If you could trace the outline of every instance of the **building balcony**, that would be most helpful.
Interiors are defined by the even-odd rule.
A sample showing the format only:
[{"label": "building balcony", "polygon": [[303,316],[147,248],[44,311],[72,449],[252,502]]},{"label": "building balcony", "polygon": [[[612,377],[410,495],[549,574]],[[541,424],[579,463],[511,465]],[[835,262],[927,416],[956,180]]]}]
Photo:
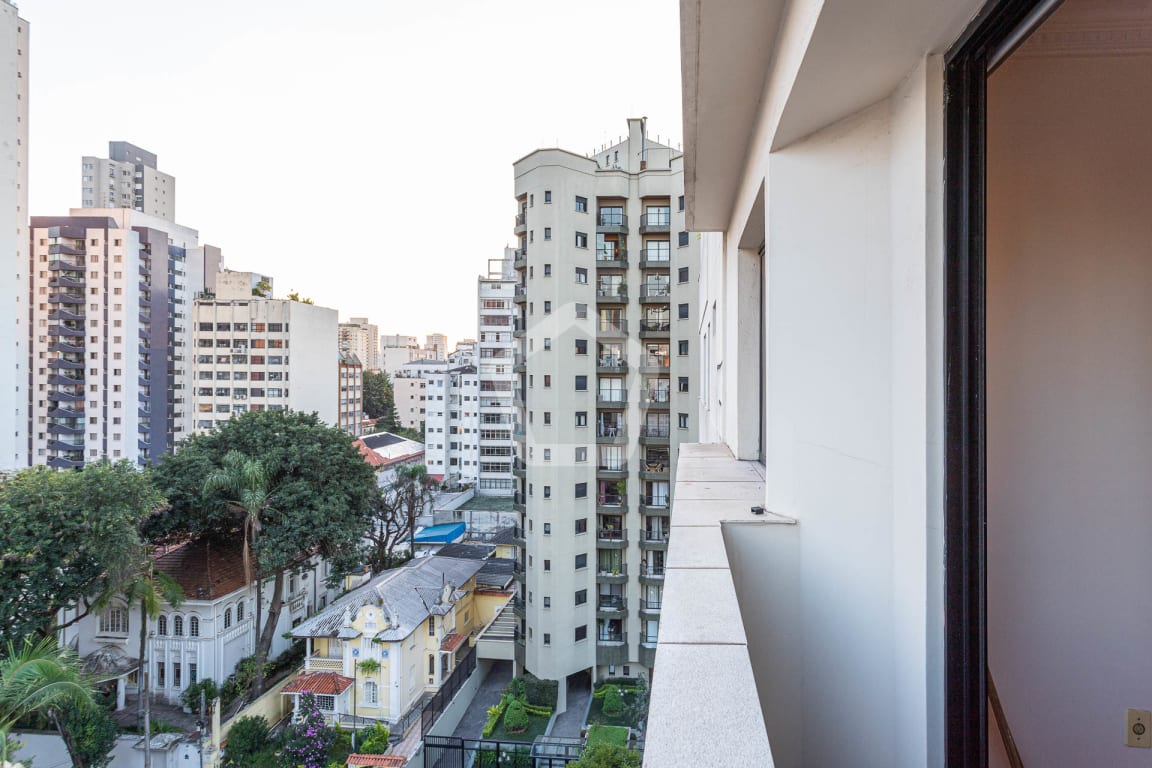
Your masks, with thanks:
[{"label": "building balcony", "polygon": [[612,355],[598,357],[596,371],[599,374],[626,374],[628,370],[628,364],[625,358]]},{"label": "building balcony", "polygon": [[639,573],[640,583],[646,585],[656,585],[664,583],[666,572],[666,567],[662,565],[658,566],[654,566],[642,567]]},{"label": "building balcony", "polygon": [[517,408],[526,408],[525,393],[523,389],[515,389],[513,396],[513,406]]},{"label": "building balcony", "polygon": [[645,425],[641,427],[640,436],[640,445],[665,446],[669,444],[670,434],[670,427],[666,425],[655,426],[649,425]]},{"label": "building balcony", "polygon": [[670,369],[670,358],[666,355],[646,355],[641,357],[640,362],[640,372],[647,374],[659,374],[668,373]]},{"label": "building balcony", "polygon": [[626,235],[628,232],[628,218],[626,214],[606,213],[600,212],[597,218],[597,228],[596,230],[598,234],[621,234]]},{"label": "building balcony", "polygon": [[627,289],[626,285],[620,285],[618,286],[601,286],[597,288],[596,299],[598,304],[626,304],[628,300]]},{"label": "building balcony", "polygon": [[597,392],[596,406],[600,408],[617,409],[623,409],[627,407],[627,393],[622,391],[614,391],[610,392]]},{"label": "building balcony", "polygon": [[626,252],[622,249],[618,251],[598,251],[595,262],[597,269],[603,269],[608,270],[613,269],[620,270],[628,268],[628,262]]},{"label": "building balcony", "polygon": [[75,392],[63,390],[52,390],[47,393],[47,398],[49,401],[66,402],[74,402],[83,403],[85,397],[83,392]]},{"label": "building balcony", "polygon": [[75,361],[62,358],[53,358],[48,361],[48,368],[60,370],[82,370],[86,367],[83,361]]},{"label": "building balcony", "polygon": [[526,321],[523,319],[516,319],[513,325],[513,338],[522,338],[526,331]]},{"label": "building balcony", "polygon": [[58,456],[48,457],[47,465],[51,468],[56,469],[77,469],[84,467],[84,461],[78,457],[71,458]]},{"label": "building balcony", "polygon": [[527,221],[526,212],[515,215],[514,226],[514,233],[518,236],[524,234],[527,229]]},{"label": "building balcony", "polygon": [[513,496],[513,509],[514,511],[522,514],[526,512],[525,495],[523,492],[515,492]]},{"label": "building balcony", "polygon": [[645,530],[641,532],[639,543],[642,550],[655,551],[667,551],[669,534],[667,529],[661,530]]},{"label": "building balcony", "polygon": [[665,517],[669,516],[670,511],[669,498],[667,495],[640,495],[640,510],[643,515]]},{"label": "building balcony", "polygon": [[52,325],[48,327],[48,334],[52,336],[78,338],[83,338],[85,335],[83,328],[63,325]]},{"label": "building balcony", "polygon": [[670,406],[670,390],[650,390],[642,393],[641,406],[646,409],[653,410],[668,410]]},{"label": "building balcony", "polygon": [[513,462],[512,469],[512,474],[516,477],[523,479],[526,474],[526,463],[518,459]]},{"label": "building balcony", "polygon": [[64,304],[71,305],[83,305],[85,300],[83,295],[69,293],[62,291],[50,295],[48,299],[49,303],[56,305]]},{"label": "building balcony", "polygon": [[642,480],[658,482],[659,481],[667,481],[669,478],[669,467],[666,463],[660,462],[647,462],[642,465],[639,473]]},{"label": "building balcony", "polygon": [[668,304],[671,299],[671,288],[667,285],[646,285],[641,285],[640,292],[640,302],[643,304]]},{"label": "building balcony", "polygon": [[626,597],[620,595],[598,594],[597,611],[599,615],[607,617],[617,617],[627,612],[627,601]]},{"label": "building balcony", "polygon": [[597,467],[597,479],[627,479],[629,468],[626,462],[621,463],[601,464]]},{"label": "building balcony", "polygon": [[49,345],[49,351],[54,352],[77,355],[82,355],[85,350],[83,343],[77,344],[70,344],[62,341],[58,341]]},{"label": "building balcony", "polygon": [[339,674],[343,674],[344,668],[343,656],[328,656],[317,653],[305,658],[305,671],[310,672],[316,671],[335,672]]},{"label": "building balcony", "polygon": [[525,568],[523,562],[519,560],[516,560],[513,566],[514,578],[523,583],[525,580]]},{"label": "building balcony", "polygon": [[642,235],[647,234],[666,233],[670,233],[670,214],[661,213],[659,214],[642,214],[639,231]]},{"label": "building balcony", "polygon": [[526,548],[526,539],[524,530],[518,526],[513,528],[512,540],[514,545],[520,548]]},{"label": "building balcony", "polygon": [[86,284],[84,278],[71,277],[60,275],[49,280],[49,287],[58,288],[72,288],[83,289]]},{"label": "building balcony", "polygon": [[660,617],[662,604],[660,600],[645,600],[643,599],[639,601],[639,613],[642,618],[651,618],[656,619]]},{"label": "building balcony", "polygon": [[83,322],[85,319],[83,308],[77,309],[70,307],[64,307],[62,306],[54,309],[49,312],[48,319],[52,320],[63,321]]},{"label": "building balcony", "polygon": [[67,441],[50,439],[47,444],[48,450],[70,453],[82,453],[85,446],[84,440],[74,441]]},{"label": "building balcony", "polygon": [[81,246],[70,245],[65,243],[57,243],[48,245],[50,255],[64,255],[83,256],[86,250]]},{"label": "building balcony", "polygon": [[597,583],[604,584],[623,584],[628,581],[627,568],[627,564],[623,564],[620,568],[611,570],[598,570],[596,577]]},{"label": "building balcony", "polygon": [[659,270],[669,270],[671,265],[670,251],[651,249],[642,249],[640,253],[640,261],[639,265],[641,269],[650,270],[654,269]]},{"label": "building balcony", "polygon": [[602,549],[623,549],[627,547],[628,543],[627,531],[619,528],[606,528],[597,530],[597,546]]},{"label": "building balcony", "polygon": [[57,422],[48,425],[48,433],[54,435],[79,436],[84,434],[85,428],[83,423],[78,423],[68,424],[70,423]]},{"label": "building balcony", "polygon": [[622,423],[610,423],[606,424],[598,424],[596,432],[596,440],[597,444],[608,444],[610,445],[623,444],[627,442],[627,431],[626,426]]},{"label": "building balcony", "polygon": [[524,285],[516,285],[514,288],[514,303],[522,304],[527,301],[527,287]]},{"label": "building balcony", "polygon": [[54,419],[81,419],[85,417],[85,411],[83,407],[75,408],[61,407],[57,406],[49,409],[47,416]]},{"label": "building balcony", "polygon": [[48,383],[55,386],[63,386],[82,387],[85,382],[83,375],[73,377],[55,373],[48,376]]},{"label": "building balcony", "polygon": [[666,320],[640,320],[640,339],[666,338],[670,338],[671,322]]},{"label": "building balcony", "polygon": [[526,372],[526,359],[524,355],[516,354],[514,358],[513,373],[522,373]]},{"label": "building balcony", "polygon": [[614,494],[600,494],[597,498],[597,511],[612,514],[618,514],[627,507],[627,499],[626,495]]},{"label": "building balcony", "polygon": [[517,249],[514,251],[513,262],[513,268],[517,270],[526,269],[527,267],[527,249]]}]

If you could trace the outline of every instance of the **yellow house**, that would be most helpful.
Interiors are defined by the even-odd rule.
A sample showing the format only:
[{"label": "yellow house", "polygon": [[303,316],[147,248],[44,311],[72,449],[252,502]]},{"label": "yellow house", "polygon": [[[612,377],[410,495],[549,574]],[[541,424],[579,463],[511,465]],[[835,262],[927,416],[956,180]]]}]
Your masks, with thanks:
[{"label": "yellow house", "polygon": [[424,692],[434,692],[472,648],[471,635],[484,627],[507,602],[511,593],[476,590],[476,577],[484,561],[432,556],[411,561],[404,566],[381,573],[291,630],[293,637],[308,643],[303,673],[285,687],[282,693],[297,697],[306,692],[315,693],[321,711],[331,720],[349,722],[359,718],[395,723],[419,702]]}]

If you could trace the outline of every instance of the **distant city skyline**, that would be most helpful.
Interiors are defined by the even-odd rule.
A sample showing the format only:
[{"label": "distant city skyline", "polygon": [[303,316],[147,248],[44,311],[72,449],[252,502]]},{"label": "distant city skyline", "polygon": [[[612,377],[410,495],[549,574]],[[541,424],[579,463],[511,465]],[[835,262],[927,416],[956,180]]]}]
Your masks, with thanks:
[{"label": "distant city skyline", "polygon": [[105,155],[109,140],[130,141],[159,155],[159,168],[179,180],[176,221],[199,230],[201,241],[222,247],[225,267],[274,274],[278,295],[294,290],[346,316],[368,316],[385,333],[445,333],[451,342],[476,336],[475,278],[513,242],[514,203],[510,164],[539,147],[554,146],[585,154],[619,138],[626,116],[648,116],[651,134],[675,145],[681,141],[678,6],[673,2],[551,4],[521,0],[404,4],[352,2],[322,8],[293,0],[277,4],[275,15],[261,7],[211,0],[194,4],[130,1],[90,3],[73,0],[21,0],[20,13],[31,22],[30,215],[62,215],[81,204],[80,165],[82,155]]}]

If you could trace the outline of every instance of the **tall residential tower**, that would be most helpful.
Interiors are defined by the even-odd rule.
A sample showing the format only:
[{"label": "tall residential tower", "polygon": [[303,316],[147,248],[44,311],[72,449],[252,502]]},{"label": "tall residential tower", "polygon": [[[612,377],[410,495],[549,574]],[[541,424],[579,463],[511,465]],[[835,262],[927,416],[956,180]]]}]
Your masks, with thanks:
[{"label": "tall residential tower", "polygon": [[82,160],[82,205],[86,208],[128,208],[171,221],[175,220],[175,177],[158,170],[155,154],[127,142],[110,140],[108,158],[84,156]]},{"label": "tall residential tower", "polygon": [[512,474],[514,455],[513,431],[516,419],[512,398],[515,382],[515,341],[512,336],[516,313],[514,295],[517,277],[513,267],[515,250],[507,247],[503,259],[490,260],[487,275],[478,278],[478,368],[480,379],[480,399],[479,480],[477,491],[479,495],[511,497],[516,480]]}]

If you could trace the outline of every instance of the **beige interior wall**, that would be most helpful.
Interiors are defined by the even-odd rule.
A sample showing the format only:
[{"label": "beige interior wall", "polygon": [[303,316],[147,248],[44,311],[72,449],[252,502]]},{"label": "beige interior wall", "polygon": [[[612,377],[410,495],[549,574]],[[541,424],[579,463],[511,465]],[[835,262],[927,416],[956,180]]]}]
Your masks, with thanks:
[{"label": "beige interior wall", "polygon": [[1148,765],[1152,753],[1124,747],[1126,707],[1152,708],[1152,425],[1152,90],[1152,56],[1091,56],[1015,56],[991,77],[989,86],[988,169],[988,635],[990,663],[1022,760],[1028,766]]}]

